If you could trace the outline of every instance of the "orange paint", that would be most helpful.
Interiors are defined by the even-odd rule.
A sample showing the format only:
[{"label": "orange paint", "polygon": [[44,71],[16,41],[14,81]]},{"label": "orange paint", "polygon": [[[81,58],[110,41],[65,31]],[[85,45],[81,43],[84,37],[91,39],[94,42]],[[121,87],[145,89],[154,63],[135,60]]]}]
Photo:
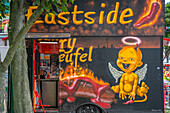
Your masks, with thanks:
[{"label": "orange paint", "polygon": [[[150,0],[147,1],[148,9],[146,10],[146,6],[145,9],[146,11],[145,12],[144,11],[142,15],[134,25],[134,27],[138,28],[139,29],[147,26],[151,26],[151,25],[155,24],[160,14],[161,8],[162,10],[162,5],[160,1],[154,0],[148,1]],[[146,16],[149,16],[151,14],[152,10],[152,5],[155,3],[159,5],[159,9],[156,13],[156,14],[152,16],[155,16],[153,20],[152,20],[147,23],[141,25],[137,25],[142,21],[143,21],[144,18],[149,18]]]},{"label": "orange paint", "polygon": [[109,83],[104,82],[101,78],[100,80],[96,77],[94,77],[94,73],[88,69],[89,68],[83,69],[83,68],[78,66],[76,69],[73,65],[73,63],[70,64],[72,65],[67,66],[67,68],[61,72],[60,71],[59,77],[60,79],[58,80],[63,81],[67,80],[67,81],[69,85],[69,81],[72,79],[75,79],[81,77],[85,77],[89,78],[95,82],[96,83],[103,85],[109,85]]}]

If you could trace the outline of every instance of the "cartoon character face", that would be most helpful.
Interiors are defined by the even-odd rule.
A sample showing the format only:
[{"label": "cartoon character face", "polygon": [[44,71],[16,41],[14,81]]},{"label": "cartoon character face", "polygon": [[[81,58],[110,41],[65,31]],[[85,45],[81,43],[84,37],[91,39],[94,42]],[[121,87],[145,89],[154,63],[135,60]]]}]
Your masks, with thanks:
[{"label": "cartoon character face", "polygon": [[143,63],[141,62],[142,56],[142,54],[139,48],[138,47],[136,51],[135,48],[132,46],[125,46],[127,47],[123,47],[119,52],[117,61],[117,65],[122,71],[126,72],[130,72],[134,71],[137,67],[140,67]]}]

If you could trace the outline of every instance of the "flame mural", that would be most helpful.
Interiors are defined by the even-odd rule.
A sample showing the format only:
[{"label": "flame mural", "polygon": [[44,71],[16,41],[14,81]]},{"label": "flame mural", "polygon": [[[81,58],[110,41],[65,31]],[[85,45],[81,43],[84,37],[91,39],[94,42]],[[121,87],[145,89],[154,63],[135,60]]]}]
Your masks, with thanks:
[{"label": "flame mural", "polygon": [[97,104],[103,108],[107,108],[105,109],[111,108],[111,103],[116,103],[117,101],[117,99],[115,99],[115,95],[110,86],[109,83],[105,82],[101,79],[100,80],[96,77],[94,77],[94,73],[90,70],[88,68],[84,68],[79,66],[76,68],[74,67],[72,63],[70,64],[72,65],[67,66],[65,70],[61,70],[60,74],[59,85],[60,92],[59,93],[59,105],[61,106],[64,102],[65,98],[68,103],[72,103],[76,101],[77,100],[76,97],[89,98],[91,102]]},{"label": "flame mural", "polygon": [[133,25],[134,27],[139,29],[147,26],[151,26],[151,25],[155,24],[160,14],[160,13],[162,6],[161,2],[158,0],[147,0],[147,6],[143,9],[145,10],[142,15],[134,25]]},{"label": "flame mural", "polygon": [[103,85],[109,85],[109,83],[104,82],[101,78],[100,80],[96,77],[94,77],[94,73],[90,70],[86,68],[87,69],[83,69],[83,67],[79,67],[78,65],[78,68],[76,68],[72,65],[74,64],[72,62],[71,65],[67,66],[65,70],[66,71],[62,70],[59,75],[60,79],[60,81],[67,81],[68,86],[70,84],[70,80],[74,80],[74,79],[82,77],[86,77],[94,81],[95,83]]}]

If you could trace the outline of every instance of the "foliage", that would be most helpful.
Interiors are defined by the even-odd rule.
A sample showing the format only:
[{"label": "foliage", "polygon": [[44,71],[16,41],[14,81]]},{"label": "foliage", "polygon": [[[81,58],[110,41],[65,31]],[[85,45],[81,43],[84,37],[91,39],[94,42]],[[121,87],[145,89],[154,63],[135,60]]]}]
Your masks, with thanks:
[{"label": "foliage", "polygon": [[[22,45],[22,47],[26,47],[23,45],[26,43],[22,43],[28,31],[34,23],[43,12],[45,9],[47,13],[50,11],[57,14],[59,12],[63,11],[67,11],[67,2],[74,2],[74,0],[11,0],[10,9],[11,11],[9,23],[10,27],[8,29],[8,35],[10,42],[10,44],[9,49],[5,58],[2,63],[0,60],[0,112],[2,113],[3,111],[5,101],[4,97],[5,93],[5,90],[3,90],[4,82],[4,74],[11,62],[13,58],[15,59],[14,55],[16,56],[20,56],[21,53],[18,53],[18,51],[16,55],[16,51],[17,51],[19,46]],[[18,97],[20,93],[18,95],[18,90],[14,90],[17,91],[12,93],[15,94],[15,95],[14,106],[16,113],[25,113],[23,112],[19,112],[19,111],[24,111],[31,110],[33,109],[29,107],[25,104],[31,104],[31,99],[25,99],[25,97],[28,97],[26,93],[28,90],[29,85],[24,85],[24,87],[21,87],[22,93],[23,91],[24,96],[20,97],[23,99],[20,99],[16,98],[16,96]],[[22,20],[23,20],[24,12],[22,13],[18,13],[18,8],[24,8],[19,10],[26,11],[25,9],[28,8],[26,1],[33,1],[33,5],[37,5],[38,7],[33,13],[27,22],[25,23],[22,22],[24,21],[20,21],[22,24],[16,27],[15,25],[19,25],[14,23],[16,19],[14,15],[18,14],[22,14],[19,16],[17,15],[20,20]],[[0,0],[0,20],[4,17],[5,17],[6,10],[9,10],[9,6],[5,5],[4,2],[6,0]],[[18,72],[13,74],[13,76],[16,75],[17,77],[14,77],[13,77],[12,81],[13,87],[15,86],[14,84],[15,82],[17,87],[17,85],[21,86],[22,85],[18,83],[24,83],[22,80],[23,78],[26,82],[26,78],[28,77],[22,77],[22,79],[18,79],[17,83],[16,81],[15,81],[14,82],[14,78],[20,78],[20,76],[19,75],[25,75],[25,74],[22,70],[21,74],[18,74]],[[13,70],[17,69],[19,68],[14,66]],[[19,105],[21,105],[23,106],[17,106],[18,104],[15,103],[19,103]],[[18,65],[16,62],[13,62],[13,64],[17,64]],[[22,53],[22,57],[24,54],[26,53]],[[24,112],[26,113],[30,113],[32,112]],[[26,71],[26,68],[24,67],[25,70],[23,71]],[[16,30],[17,27],[20,28]],[[56,7],[56,10],[53,9]],[[14,21],[11,20],[13,19]],[[17,111],[18,110],[19,110],[18,112]]]},{"label": "foliage", "polygon": [[[165,5],[165,27],[170,27],[170,2],[166,4]],[[164,44],[165,54],[166,58],[168,58],[170,54],[170,46],[165,46]],[[168,28],[165,33],[165,37],[166,37],[170,38],[170,31]],[[168,62],[168,59],[167,60]]]},{"label": "foliage", "polygon": [[[67,8],[68,1],[69,2],[74,3],[75,0],[45,0],[45,5],[44,9],[46,10],[46,13],[52,12],[52,13],[57,15],[59,11],[60,12],[64,11],[64,12],[68,11]],[[9,5],[5,4],[5,2],[3,1],[10,2],[10,0],[0,0],[0,20],[5,17],[6,11],[9,11],[10,8]],[[36,6],[40,5],[41,1],[42,0],[34,0],[33,5],[33,6],[38,5]]]},{"label": "foliage", "polygon": [[170,26],[170,3],[167,3],[165,6],[165,26]]},{"label": "foliage", "polygon": [[[67,8],[67,3],[69,2],[74,3],[74,0],[46,0],[45,3],[45,7],[44,7],[46,11],[46,13],[52,12],[52,13],[57,15],[59,11],[60,12],[64,11],[64,12],[68,11]],[[38,5],[40,5],[40,1],[42,0],[35,0],[37,1],[33,2],[33,6]]]},{"label": "foliage", "polygon": [[170,51],[170,46],[168,46],[164,45],[164,49],[167,51]]},{"label": "foliage", "polygon": [[[9,11],[9,5],[5,4],[4,0],[0,0],[0,19],[1,19],[5,17],[6,11]],[[7,2],[9,2],[8,0]]]},{"label": "foliage", "polygon": [[167,58],[167,62],[169,62],[170,49],[170,46],[168,46],[164,45],[163,47],[165,50],[165,58]]}]

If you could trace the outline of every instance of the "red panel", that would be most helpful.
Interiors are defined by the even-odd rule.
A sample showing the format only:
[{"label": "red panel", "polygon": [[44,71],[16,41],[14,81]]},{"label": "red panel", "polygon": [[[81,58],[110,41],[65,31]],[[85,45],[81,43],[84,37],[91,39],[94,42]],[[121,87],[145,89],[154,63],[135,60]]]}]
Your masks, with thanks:
[{"label": "red panel", "polygon": [[[33,40],[33,92],[35,92],[35,40]],[[35,102],[36,102],[35,98],[33,98],[33,111],[35,111]],[[35,93],[34,96],[32,97],[35,97]]]},{"label": "red panel", "polygon": [[59,44],[52,44],[48,43],[50,44],[44,43],[37,43],[38,47],[39,47],[38,51],[42,54],[59,54]]}]

